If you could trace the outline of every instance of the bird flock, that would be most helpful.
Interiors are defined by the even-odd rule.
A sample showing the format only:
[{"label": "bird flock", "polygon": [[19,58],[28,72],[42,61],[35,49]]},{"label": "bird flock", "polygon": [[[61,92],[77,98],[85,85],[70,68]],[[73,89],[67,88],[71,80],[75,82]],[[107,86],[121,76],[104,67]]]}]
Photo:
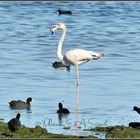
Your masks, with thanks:
[{"label": "bird flock", "polygon": [[[20,110],[25,109],[30,110],[31,108],[31,104],[29,103],[33,100],[32,99],[31,97],[28,97],[26,101],[26,102],[19,100],[13,100],[9,102],[9,105],[12,110]],[[16,132],[21,126],[20,115],[21,117],[20,113],[17,113],[16,117],[11,119],[7,124],[8,124],[8,127],[11,132]],[[58,104],[58,110],[55,112],[58,113],[59,117],[61,116],[60,120],[61,118],[62,120],[63,114],[64,116],[69,114],[71,112],[66,108],[64,108],[62,103],[60,101]],[[140,129],[140,122],[130,122],[129,125],[130,127]],[[139,115],[140,113],[140,108],[139,108],[136,106],[134,106],[133,109],[133,111],[136,111]]]},{"label": "bird flock", "polygon": [[[32,99],[31,97],[28,97],[26,101],[26,102],[19,100],[13,100],[9,102],[9,107],[13,110],[20,110],[25,109],[30,110],[31,108],[31,104],[29,103],[33,100]],[[18,130],[19,129],[21,125],[20,116],[21,116],[20,113],[17,113],[16,117],[11,119],[8,123],[8,127],[10,131],[14,132]],[[60,115],[61,113],[61,117],[64,115],[66,115],[70,113],[70,112],[67,108],[63,108],[63,104],[60,102],[58,105],[59,109],[55,112],[58,113]]]},{"label": "bird flock", "polygon": [[[62,30],[62,34],[58,43],[57,49],[56,53],[59,60],[59,62],[54,62],[53,65],[54,68],[66,67],[67,70],[70,70],[70,66],[73,65],[76,67],[76,86],[78,86],[80,85],[78,69],[79,69],[79,65],[86,63],[91,60],[97,60],[100,58],[105,56],[105,54],[87,50],[81,49],[74,49],[69,51],[64,54],[62,54],[62,47],[66,33],[67,29],[65,24],[59,22],[51,27],[51,31],[53,35],[55,31],[59,29]],[[12,110],[14,109],[18,110],[25,109],[30,110],[31,108],[32,97],[28,97],[26,101],[17,100],[13,100],[9,102],[9,105]],[[15,132],[21,127],[21,123],[20,119],[21,115],[20,113],[17,113],[16,117],[11,119],[7,124],[10,131]],[[62,103],[58,103],[58,108],[59,108],[56,112],[56,113],[61,114],[69,114],[70,112],[67,108],[63,108],[63,104]],[[70,11],[62,10],[58,9],[57,12],[57,14],[61,15],[63,14],[67,14],[71,15],[73,13]],[[140,123],[138,122],[130,122],[129,125],[130,126],[134,128],[140,128]],[[140,108],[134,106],[133,110],[139,113],[140,115]]]},{"label": "bird flock", "polygon": [[[76,67],[76,75],[77,85],[78,87],[80,83],[79,82],[78,65],[84,64],[85,63],[91,60],[96,60],[104,56],[104,54],[103,53],[99,53],[92,51],[90,51],[82,49],[74,49],[67,52],[63,55],[62,52],[62,45],[65,37],[66,31],[66,27],[64,23],[57,23],[57,24],[52,26],[51,29],[52,35],[57,29],[61,29],[63,31],[60,39],[58,43],[57,49],[56,54],[57,52],[57,56],[60,61],[61,62],[55,62],[53,63],[53,67],[57,68],[62,67],[66,67],[68,71],[69,70],[71,65],[75,65]],[[9,102],[9,105],[11,109],[15,109],[19,110],[24,109],[30,110],[31,108],[32,97],[28,97],[26,101],[17,100],[13,100]],[[19,112],[14,119],[13,117],[8,123],[8,128],[13,132],[17,131],[20,127],[21,126],[20,117],[21,116]],[[58,104],[59,109],[57,111],[58,114],[69,114],[70,112],[67,108],[63,108],[62,102]],[[64,11],[59,9],[57,12],[57,14],[72,14],[72,12],[70,11]]]}]

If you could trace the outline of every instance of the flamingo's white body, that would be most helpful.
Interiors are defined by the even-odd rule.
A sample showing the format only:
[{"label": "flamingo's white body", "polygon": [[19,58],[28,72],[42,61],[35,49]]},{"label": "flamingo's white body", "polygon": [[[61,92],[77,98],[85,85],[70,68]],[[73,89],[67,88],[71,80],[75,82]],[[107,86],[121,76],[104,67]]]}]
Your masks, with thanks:
[{"label": "flamingo's white body", "polygon": [[76,71],[77,87],[79,84],[79,78],[78,69],[78,65],[83,64],[89,61],[89,60],[96,59],[94,60],[101,58],[99,57],[103,57],[104,55],[103,53],[99,53],[91,51],[89,51],[81,49],[75,49],[68,51],[63,55],[62,54],[62,45],[65,37],[66,31],[66,27],[63,23],[59,23],[51,27],[52,34],[58,29],[64,30],[63,31],[61,37],[58,44],[57,51],[57,56],[59,59],[63,64],[63,65],[67,66],[74,65],[76,66]]}]

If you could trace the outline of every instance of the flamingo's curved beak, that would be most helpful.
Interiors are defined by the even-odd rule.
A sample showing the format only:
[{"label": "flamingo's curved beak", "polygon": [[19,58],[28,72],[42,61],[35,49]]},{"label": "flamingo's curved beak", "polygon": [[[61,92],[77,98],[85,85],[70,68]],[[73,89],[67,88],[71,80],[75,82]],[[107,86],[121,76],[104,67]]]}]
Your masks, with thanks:
[{"label": "flamingo's curved beak", "polygon": [[54,33],[57,29],[57,25],[55,25],[51,27],[51,32],[53,36]]}]

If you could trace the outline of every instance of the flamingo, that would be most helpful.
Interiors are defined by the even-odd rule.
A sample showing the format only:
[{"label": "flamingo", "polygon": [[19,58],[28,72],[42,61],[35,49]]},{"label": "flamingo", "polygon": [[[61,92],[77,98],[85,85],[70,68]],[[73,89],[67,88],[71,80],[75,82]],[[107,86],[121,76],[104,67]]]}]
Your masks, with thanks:
[{"label": "flamingo", "polygon": [[66,33],[67,28],[66,27],[64,23],[57,23],[57,24],[52,26],[51,29],[52,34],[58,29],[62,30],[61,38],[60,39],[58,43],[57,50],[57,56],[60,61],[61,61],[64,66],[69,67],[71,65],[75,65],[76,67],[76,82],[77,84],[75,85],[79,86],[80,84],[79,80],[78,65],[84,64],[85,63],[91,60],[96,60],[104,56],[104,53],[99,53],[92,51],[90,51],[82,49],[75,49],[68,51],[63,55],[62,52],[62,47]]}]

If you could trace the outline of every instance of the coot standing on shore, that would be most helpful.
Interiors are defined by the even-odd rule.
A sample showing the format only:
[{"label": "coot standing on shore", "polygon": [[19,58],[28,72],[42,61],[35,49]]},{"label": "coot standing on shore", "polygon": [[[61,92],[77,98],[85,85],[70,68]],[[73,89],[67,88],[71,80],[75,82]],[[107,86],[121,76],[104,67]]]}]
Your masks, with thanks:
[{"label": "coot standing on shore", "polygon": [[16,118],[11,119],[8,123],[8,127],[10,130],[10,131],[14,132],[18,130],[20,128],[21,124],[20,119],[19,121],[20,117],[20,113],[18,113],[16,117]]}]

